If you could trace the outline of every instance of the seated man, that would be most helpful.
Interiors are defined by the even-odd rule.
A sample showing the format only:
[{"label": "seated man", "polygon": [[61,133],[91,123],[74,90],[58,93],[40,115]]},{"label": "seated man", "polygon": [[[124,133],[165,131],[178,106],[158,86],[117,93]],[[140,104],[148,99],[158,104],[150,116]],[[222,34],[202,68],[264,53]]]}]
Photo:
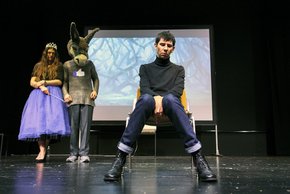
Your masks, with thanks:
[{"label": "seated man", "polygon": [[141,132],[146,120],[153,114],[161,115],[163,114],[167,115],[172,122],[174,126],[184,138],[184,146],[186,152],[192,155],[198,174],[199,179],[202,181],[217,181],[216,175],[212,171],[204,157],[201,153],[201,144],[194,132],[184,108],[181,103],[180,98],[184,89],[185,77],[184,67],[173,63],[170,60],[170,54],[175,50],[175,38],[173,34],[168,31],[164,31],[159,33],[155,39],[156,57],[155,61],[148,64],[141,65],[139,70],[141,95],[137,102],[134,110],[131,115],[129,122],[117,146],[118,150],[115,159],[112,164],[111,168],[104,176],[104,181],[118,181],[122,174],[122,170],[126,160],[126,156],[134,151],[134,145]]}]

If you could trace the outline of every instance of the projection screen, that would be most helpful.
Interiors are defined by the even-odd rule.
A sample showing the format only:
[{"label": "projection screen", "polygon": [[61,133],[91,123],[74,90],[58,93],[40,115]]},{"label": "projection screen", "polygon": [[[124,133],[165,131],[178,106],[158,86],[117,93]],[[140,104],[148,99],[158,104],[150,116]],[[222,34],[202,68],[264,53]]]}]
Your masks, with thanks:
[{"label": "projection screen", "polygon": [[90,42],[88,54],[90,60],[92,60],[96,68],[100,82],[99,93],[95,103],[96,105],[94,109],[93,121],[125,121],[128,114],[132,109],[132,105],[139,83],[139,77],[138,73],[140,65],[154,61],[157,54],[154,47],[155,36],[161,31],[166,30],[172,31],[176,38],[175,50],[171,56],[171,61],[179,65],[184,66],[186,75],[185,80],[185,86],[190,110],[194,115],[196,121],[214,121],[213,77],[212,34],[210,26],[196,28],[187,26],[182,28],[178,27],[171,28],[145,29],[147,28],[129,29],[106,29],[100,28],[101,30],[96,33]]}]

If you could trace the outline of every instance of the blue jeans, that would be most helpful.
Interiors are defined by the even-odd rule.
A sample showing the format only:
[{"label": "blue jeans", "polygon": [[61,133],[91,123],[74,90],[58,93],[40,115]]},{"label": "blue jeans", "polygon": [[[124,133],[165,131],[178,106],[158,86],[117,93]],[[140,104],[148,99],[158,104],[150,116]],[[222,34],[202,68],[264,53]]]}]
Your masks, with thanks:
[{"label": "blue jeans", "polygon": [[[192,126],[188,117],[181,103],[180,99],[175,96],[171,94],[167,94],[169,95],[164,96],[162,101],[163,109],[163,114],[167,115],[171,121],[174,127],[184,139],[184,148],[187,153],[192,153],[197,151],[201,149],[201,144],[193,130]],[[153,96],[147,94],[143,94],[138,100],[135,108],[130,117],[129,122],[123,133],[123,134],[118,145],[118,149],[124,152],[128,153],[132,153],[134,150],[133,146],[140,134],[147,120],[154,112],[155,106],[155,102]]]}]

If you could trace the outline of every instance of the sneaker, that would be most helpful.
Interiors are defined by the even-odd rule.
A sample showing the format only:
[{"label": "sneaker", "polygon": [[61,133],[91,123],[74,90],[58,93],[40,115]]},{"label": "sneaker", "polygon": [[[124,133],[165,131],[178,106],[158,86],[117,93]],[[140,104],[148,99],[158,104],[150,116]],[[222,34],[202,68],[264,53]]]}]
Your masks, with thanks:
[{"label": "sneaker", "polygon": [[71,155],[73,156],[69,156],[66,160],[66,162],[74,162],[79,158],[77,156]]},{"label": "sneaker", "polygon": [[80,159],[80,163],[86,163],[90,162],[90,160],[89,156],[81,156]]}]

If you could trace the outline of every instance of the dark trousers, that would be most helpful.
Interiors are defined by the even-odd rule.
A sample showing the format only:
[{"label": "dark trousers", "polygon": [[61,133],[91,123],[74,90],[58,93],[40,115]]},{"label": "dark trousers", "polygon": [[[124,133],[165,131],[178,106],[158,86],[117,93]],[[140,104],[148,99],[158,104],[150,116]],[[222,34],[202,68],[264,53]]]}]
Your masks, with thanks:
[{"label": "dark trousers", "polygon": [[71,105],[69,108],[70,120],[71,126],[70,147],[70,155],[79,156],[87,156],[89,153],[89,146],[90,130],[92,121],[93,109],[95,107],[88,105],[81,104],[77,104],[75,105]]},{"label": "dark trousers", "polygon": [[[184,146],[187,153],[193,153],[201,148],[201,144],[197,138],[194,132],[188,116],[185,111],[181,103],[180,99],[171,94],[167,94],[169,95],[164,96],[162,101],[163,109],[163,113],[168,116],[172,123],[174,127],[184,139]],[[147,94],[143,94],[138,100],[135,108],[130,117],[129,123],[125,129],[118,145],[118,148],[122,151],[128,153],[133,153],[133,146],[140,134],[146,121],[154,112],[155,106],[155,102],[153,96]]]}]

